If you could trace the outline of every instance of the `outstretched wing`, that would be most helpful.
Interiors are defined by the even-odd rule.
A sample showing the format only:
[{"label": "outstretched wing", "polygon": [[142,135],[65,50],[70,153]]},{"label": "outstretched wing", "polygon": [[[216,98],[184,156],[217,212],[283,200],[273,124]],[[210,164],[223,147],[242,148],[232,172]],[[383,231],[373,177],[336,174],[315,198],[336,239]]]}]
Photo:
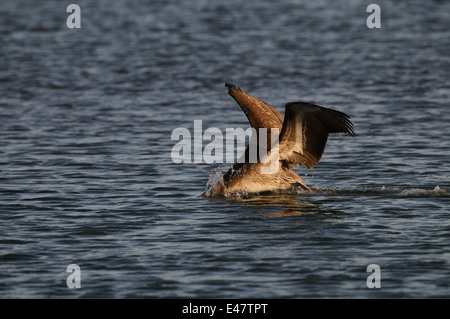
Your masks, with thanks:
[{"label": "outstretched wing", "polygon": [[[259,158],[265,155],[276,141],[272,141],[271,128],[277,128],[279,133],[281,131],[284,117],[278,110],[265,102],[247,93],[238,86],[227,82],[225,85],[228,89],[229,94],[239,105],[247,117],[251,126],[257,134],[252,136],[251,139],[243,156],[244,157],[238,161],[247,163],[250,162],[250,158]],[[260,139],[259,132],[267,132],[266,139]],[[257,154],[253,154],[250,157],[250,150],[257,150]],[[268,142],[264,145],[259,145],[259,141],[263,140]],[[266,131],[260,131],[261,127],[267,129]]]},{"label": "outstretched wing", "polygon": [[[281,131],[284,117],[278,110],[261,100],[248,94],[237,85],[227,82],[225,85],[228,89],[229,94],[239,105],[247,117],[252,128],[256,130],[256,135],[252,135],[250,142],[241,158],[234,164],[224,176],[223,178],[226,183],[235,174],[247,163],[249,163],[255,158],[255,154],[250,154],[250,150],[257,150],[256,158],[258,159],[266,154],[270,149],[272,144],[271,137],[271,128],[278,128],[279,132]],[[259,145],[260,138],[259,137],[260,128],[267,128],[266,145]]]},{"label": "outstretched wing", "polygon": [[260,128],[278,128],[281,130],[284,117],[279,111],[270,105],[263,101],[259,99],[248,94],[238,86],[234,84],[228,82],[224,85],[228,88],[229,95],[234,98],[241,108],[246,115],[252,128],[257,130]]},{"label": "outstretched wing", "polygon": [[318,163],[322,156],[330,133],[346,133],[355,136],[354,127],[348,115],[342,112],[334,110],[308,103],[300,102],[291,102],[286,104],[284,121],[280,135],[280,159],[289,167],[295,166],[301,164],[309,169],[314,167]]}]

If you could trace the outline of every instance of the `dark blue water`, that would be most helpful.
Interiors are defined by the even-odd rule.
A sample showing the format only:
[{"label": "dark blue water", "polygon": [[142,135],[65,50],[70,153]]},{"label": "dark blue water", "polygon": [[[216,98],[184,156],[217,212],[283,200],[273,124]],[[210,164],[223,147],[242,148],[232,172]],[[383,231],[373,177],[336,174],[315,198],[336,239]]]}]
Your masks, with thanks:
[{"label": "dark blue water", "polygon": [[[448,1],[377,1],[381,8],[381,30],[366,27],[366,1],[153,1],[76,1],[81,8],[81,30],[66,27],[66,2],[48,1],[2,1],[0,14],[0,298],[143,298],[154,297],[313,298],[411,298],[450,297],[450,109],[450,26]],[[230,81],[283,111],[283,104],[298,99],[337,109],[350,115],[359,137],[331,136],[321,162],[312,170],[296,169],[315,192],[311,194],[287,193],[210,199],[202,195],[210,175],[226,171],[231,164],[173,163],[171,132],[181,126],[193,131],[194,120],[203,120],[203,128],[247,128],[249,123],[237,104],[227,95],[224,83]],[[381,268],[381,288],[368,289],[366,268],[373,263]],[[81,270],[81,288],[67,288],[68,264],[78,264]]]}]

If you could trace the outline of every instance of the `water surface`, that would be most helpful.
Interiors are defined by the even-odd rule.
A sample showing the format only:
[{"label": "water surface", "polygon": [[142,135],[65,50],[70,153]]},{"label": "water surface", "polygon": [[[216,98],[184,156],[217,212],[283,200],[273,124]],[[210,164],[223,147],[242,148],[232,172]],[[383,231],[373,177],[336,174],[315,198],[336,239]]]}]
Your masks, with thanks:
[{"label": "water surface", "polygon": [[[66,3],[49,1],[8,1],[0,5],[0,238],[0,298],[155,298],[184,297],[246,298],[422,298],[449,297],[450,278],[450,178],[449,127],[450,68],[449,3],[444,1],[377,1],[382,10],[382,29],[368,29],[366,23],[368,2],[360,1],[220,1],[78,1],[82,11],[82,29],[67,29]],[[193,131],[194,120],[203,120],[203,128],[214,127],[221,129],[249,126],[245,115],[226,92],[224,83],[229,80],[284,112],[283,104],[297,99],[337,109],[351,115],[358,137],[331,136],[321,162],[313,170],[295,169],[315,192],[311,194],[292,192],[228,198],[205,198],[202,193],[211,174],[229,169],[230,163],[173,163],[171,132],[181,126]],[[69,289],[66,284],[68,264],[78,264],[81,269],[81,289]],[[369,289],[366,284],[370,263],[381,267],[381,289]]]}]

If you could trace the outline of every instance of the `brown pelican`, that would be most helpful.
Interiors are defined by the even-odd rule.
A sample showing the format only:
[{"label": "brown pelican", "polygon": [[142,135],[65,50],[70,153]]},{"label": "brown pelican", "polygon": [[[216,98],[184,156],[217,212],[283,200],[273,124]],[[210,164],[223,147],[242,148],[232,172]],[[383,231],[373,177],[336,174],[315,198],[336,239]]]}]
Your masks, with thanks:
[{"label": "brown pelican", "polygon": [[[256,193],[268,191],[283,190],[298,186],[307,191],[311,191],[301,178],[291,169],[301,164],[310,170],[318,163],[322,156],[330,133],[346,133],[355,137],[354,127],[347,114],[342,112],[304,102],[290,102],[285,105],[285,116],[269,104],[248,94],[238,86],[230,83],[225,83],[229,94],[238,103],[246,115],[257,136],[249,144],[244,154],[244,158],[233,165],[219,182],[208,185],[205,195],[212,196],[223,194],[227,195],[235,192]],[[268,145],[258,145],[259,150],[256,162],[251,160],[250,144],[259,142],[261,128],[267,128],[267,135],[265,139]],[[271,133],[278,129],[279,134],[274,142]],[[262,169],[266,168],[272,164],[272,171],[262,173]]]}]

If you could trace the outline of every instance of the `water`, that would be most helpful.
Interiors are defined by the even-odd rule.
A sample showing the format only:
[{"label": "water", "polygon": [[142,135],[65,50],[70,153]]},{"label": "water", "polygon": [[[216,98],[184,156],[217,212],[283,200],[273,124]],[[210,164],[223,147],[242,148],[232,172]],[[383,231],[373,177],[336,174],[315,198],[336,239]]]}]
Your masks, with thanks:
[{"label": "water", "polygon": [[[449,147],[450,47],[449,1],[380,1],[382,29],[368,29],[366,23],[368,2],[360,1],[233,1],[77,1],[81,8],[81,29],[67,29],[66,3],[48,1],[4,1],[0,6],[0,215],[0,298],[150,298],[154,297],[279,298],[414,298],[449,297],[450,288],[450,156]],[[170,154],[176,141],[171,140],[171,132],[178,127],[193,129],[194,120],[203,120],[203,128],[248,128],[248,122],[238,105],[227,95],[224,83],[228,80],[284,111],[283,104],[295,100],[312,102],[348,113],[355,125],[358,137],[332,136],[320,164],[312,170],[296,169],[315,193],[307,195],[294,192],[227,198],[205,198],[202,194],[211,173],[226,171],[231,164],[173,163]],[[66,284],[68,264],[81,266],[81,289],[69,289]],[[381,271],[381,289],[369,289],[366,284],[369,264],[379,264]]]}]

